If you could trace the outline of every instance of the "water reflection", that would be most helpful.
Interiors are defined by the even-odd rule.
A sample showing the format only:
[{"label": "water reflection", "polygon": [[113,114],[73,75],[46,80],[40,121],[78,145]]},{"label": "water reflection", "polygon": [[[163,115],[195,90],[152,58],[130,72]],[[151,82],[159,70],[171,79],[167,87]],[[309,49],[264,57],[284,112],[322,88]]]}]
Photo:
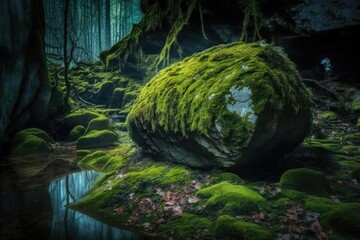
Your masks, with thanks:
[{"label": "water reflection", "polygon": [[93,171],[83,172],[76,166],[75,156],[64,151],[64,153],[58,153],[53,155],[49,158],[44,159],[36,157],[12,159],[0,159],[0,240],[13,239],[90,239],[140,239],[137,235],[133,233],[108,226],[85,215],[66,208],[65,205],[79,199],[95,182],[99,174]]}]

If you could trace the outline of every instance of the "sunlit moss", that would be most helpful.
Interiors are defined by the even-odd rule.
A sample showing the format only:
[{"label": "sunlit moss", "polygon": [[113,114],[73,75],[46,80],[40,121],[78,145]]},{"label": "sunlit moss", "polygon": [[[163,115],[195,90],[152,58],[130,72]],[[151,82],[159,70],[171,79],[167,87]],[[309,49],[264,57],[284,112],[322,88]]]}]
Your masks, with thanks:
[{"label": "sunlit moss", "polygon": [[89,154],[79,161],[78,164],[80,167],[87,170],[92,169],[99,172],[102,172],[102,170],[111,157],[111,155],[103,151],[96,151],[96,152]]},{"label": "sunlit moss", "polygon": [[227,237],[224,239],[245,239],[264,240],[273,239],[274,237],[272,232],[261,226],[253,223],[249,223],[242,220],[237,219],[228,215],[222,215],[217,218],[216,222],[215,233],[215,237],[221,239],[225,236]]},{"label": "sunlit moss", "polygon": [[[157,75],[143,88],[128,117],[129,126],[145,126],[153,131],[180,132],[185,137],[193,132],[206,135],[218,125],[221,126],[221,132],[224,137],[229,137],[231,142],[236,143],[243,142],[253,130],[254,126],[250,113],[242,116],[230,111],[228,107],[232,100],[228,90],[232,87],[238,89],[248,88],[252,92],[251,97],[254,115],[261,114],[264,109],[278,111],[283,108],[284,104],[289,105],[296,111],[309,106],[310,96],[302,85],[294,65],[287,58],[281,50],[273,46],[262,43],[245,44],[235,43],[234,44],[218,46],[194,55],[163,70]],[[267,65],[269,61],[273,62]]]},{"label": "sunlit moss", "polygon": [[320,112],[318,116],[320,119],[331,120],[336,120],[337,118],[337,114],[335,112],[329,111],[322,111],[324,112]]},{"label": "sunlit moss", "polygon": [[197,192],[197,196],[198,196],[204,199],[208,199],[205,206],[205,210],[212,212],[219,211],[230,214],[242,214],[251,213],[257,211],[263,210],[267,207],[266,200],[262,196],[248,188],[244,186],[234,185],[226,181],[224,181],[212,186],[202,189]]},{"label": "sunlit moss", "polygon": [[64,118],[62,122],[63,127],[70,130],[79,125],[86,127],[91,120],[99,117],[100,115],[92,111],[81,109],[80,109],[76,111],[72,113],[71,113],[65,117]]},{"label": "sunlit moss", "polygon": [[280,185],[282,189],[287,189],[299,191],[311,194],[318,195],[326,195],[329,191],[329,184],[327,179],[324,173],[310,169],[304,168],[300,168],[298,169],[294,169],[286,171],[281,177],[280,181]]},{"label": "sunlit moss", "polygon": [[85,135],[79,138],[75,146],[79,149],[86,149],[99,148],[118,145],[117,144],[118,142],[118,138],[117,134],[111,131],[107,130],[93,130],[91,131]]}]

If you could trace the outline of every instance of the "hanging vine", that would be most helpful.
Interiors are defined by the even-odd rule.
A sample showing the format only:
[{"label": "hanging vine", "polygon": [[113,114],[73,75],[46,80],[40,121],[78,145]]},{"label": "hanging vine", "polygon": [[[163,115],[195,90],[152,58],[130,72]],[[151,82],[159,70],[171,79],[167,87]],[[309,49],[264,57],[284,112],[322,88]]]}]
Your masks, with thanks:
[{"label": "hanging vine", "polygon": [[259,7],[258,2],[257,0],[246,0],[246,5],[244,11],[244,17],[242,26],[242,30],[240,38],[240,41],[244,41],[244,42],[248,41],[248,29],[250,21],[251,20],[252,20],[253,28],[253,35],[252,40],[254,41],[263,39],[262,38],[260,34],[261,24],[261,15]]},{"label": "hanging vine", "polygon": [[181,8],[181,2],[183,1],[179,0],[181,1],[177,1],[177,6],[175,7],[179,10],[177,18],[175,22],[172,26],[169,33],[168,34],[164,46],[161,51],[155,62],[156,63],[155,67],[158,68],[162,63],[166,65],[170,65],[170,56],[171,48],[176,45],[180,58],[182,57],[182,51],[180,45],[177,41],[177,37],[180,32],[188,22],[192,14],[198,0],[191,0],[190,4],[185,14]]}]

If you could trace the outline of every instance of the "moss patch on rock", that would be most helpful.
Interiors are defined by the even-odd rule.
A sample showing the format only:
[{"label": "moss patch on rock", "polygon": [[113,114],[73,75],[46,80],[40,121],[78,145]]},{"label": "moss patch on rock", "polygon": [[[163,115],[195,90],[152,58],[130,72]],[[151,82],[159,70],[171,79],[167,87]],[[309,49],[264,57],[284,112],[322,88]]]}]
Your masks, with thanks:
[{"label": "moss patch on rock", "polygon": [[93,119],[90,121],[86,129],[85,134],[86,134],[93,130],[111,130],[110,122],[108,118],[104,116],[100,116],[100,117]]},{"label": "moss patch on rock", "polygon": [[34,128],[25,129],[17,133],[14,137],[12,141],[12,148],[9,154],[14,157],[16,156],[31,155],[40,155],[49,154],[52,148],[52,144],[55,143],[43,130]]},{"label": "moss patch on rock", "polygon": [[273,239],[273,233],[265,228],[259,225],[253,223],[249,223],[242,220],[240,220],[228,215],[224,215],[217,218],[216,222],[215,233],[215,237],[221,239],[226,235],[225,239],[245,239],[264,240]]},{"label": "moss patch on rock", "polygon": [[101,172],[105,165],[111,157],[111,155],[103,151],[96,151],[96,152],[86,155],[85,157],[78,162],[78,164],[82,169],[86,169],[87,170],[92,169],[96,171]]},{"label": "moss patch on rock", "polygon": [[118,141],[118,135],[115,133],[111,131],[107,130],[93,130],[91,131],[85,135],[79,138],[75,146],[79,149],[88,149],[99,148],[117,145]]},{"label": "moss patch on rock", "polygon": [[209,187],[202,189],[197,192],[197,196],[208,200],[206,202],[205,210],[212,212],[220,211],[224,213],[239,214],[244,214],[251,213],[257,211],[263,210],[267,207],[266,200],[260,195],[256,192],[244,186],[234,185],[226,181],[224,181]]},{"label": "moss patch on rock", "polygon": [[237,175],[233,173],[227,172],[216,173],[210,180],[210,183],[213,184],[219,183],[223,181],[226,181],[233,184],[243,184],[244,182],[244,180],[242,179]]},{"label": "moss patch on rock", "polygon": [[62,122],[62,126],[66,129],[68,129],[70,130],[79,125],[84,126],[82,127],[87,127],[88,123],[93,119],[98,118],[100,115],[96,113],[91,111],[81,109],[71,113],[64,118]]},{"label": "moss patch on rock", "polygon": [[79,126],[74,127],[70,132],[68,136],[68,140],[71,141],[76,141],[82,136],[85,134],[86,128],[83,126],[81,125],[77,125]]},{"label": "moss patch on rock", "polygon": [[329,191],[329,184],[327,179],[324,173],[310,169],[306,168],[300,168],[298,169],[292,169],[285,172],[281,177],[280,181],[280,185],[282,189],[287,189],[299,191],[315,195],[327,195]]}]

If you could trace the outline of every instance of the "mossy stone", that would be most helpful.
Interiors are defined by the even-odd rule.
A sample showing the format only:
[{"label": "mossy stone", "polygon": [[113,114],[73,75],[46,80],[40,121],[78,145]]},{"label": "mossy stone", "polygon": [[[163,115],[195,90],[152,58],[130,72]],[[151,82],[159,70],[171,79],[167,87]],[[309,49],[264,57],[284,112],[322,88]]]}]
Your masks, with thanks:
[{"label": "mossy stone", "polygon": [[242,220],[239,220],[231,216],[227,215],[223,215],[218,217],[216,221],[215,234],[216,239],[246,239],[261,240],[265,240],[274,239],[273,233],[265,228],[259,225],[253,223],[249,223]]},{"label": "mossy stone", "polygon": [[110,81],[105,81],[101,86],[99,90],[96,94],[96,97],[95,102],[98,104],[108,105],[110,102],[111,97],[114,91],[115,87],[114,83]]},{"label": "mossy stone", "polygon": [[103,151],[97,151],[95,152],[87,155],[77,163],[82,169],[91,170],[89,169],[94,170],[100,172],[101,172],[104,167],[107,163],[110,158],[111,158],[111,155]]},{"label": "mossy stone", "polygon": [[91,131],[85,135],[79,138],[75,146],[79,149],[88,149],[99,148],[118,145],[117,144],[118,140],[118,135],[115,133],[111,131],[107,130],[93,130]]},{"label": "mossy stone", "polygon": [[233,173],[227,172],[216,173],[212,178],[211,176],[210,182],[211,184],[215,184],[224,181],[228,181],[229,183],[236,184],[243,184],[244,182],[244,180],[242,179],[237,175]]},{"label": "mossy stone", "polygon": [[77,141],[80,137],[84,135],[86,130],[84,126],[79,125],[75,127],[70,131],[68,138],[69,141]]},{"label": "mossy stone", "polygon": [[324,195],[328,194],[329,190],[329,184],[325,174],[321,172],[306,168],[299,168],[297,169],[292,169],[287,171],[281,176],[280,183],[280,187],[283,189],[287,189],[294,190],[316,195]]},{"label": "mossy stone", "polygon": [[205,206],[205,210],[210,211],[221,211],[225,213],[234,214],[245,214],[252,213],[256,211],[264,210],[267,206],[266,200],[262,196],[248,188],[244,186],[234,185],[226,181],[225,181],[200,190],[195,194],[198,196],[205,199],[208,199]]},{"label": "mossy stone", "polygon": [[15,156],[34,155],[45,155],[50,153],[52,148],[51,144],[55,142],[43,131],[39,129],[32,128],[30,129],[26,129],[19,132],[15,135],[12,141],[12,147],[10,152],[10,156],[15,157]]},{"label": "mossy stone", "polygon": [[128,116],[129,131],[134,141],[151,154],[164,159],[195,167],[242,167],[252,164],[259,164],[265,161],[276,161],[287,153],[295,149],[309,133],[311,124],[311,100],[310,93],[305,87],[295,66],[280,48],[261,42],[248,44],[244,43],[235,43],[217,46],[193,55],[162,70],[143,87]]},{"label": "mossy stone", "polygon": [[111,130],[110,123],[109,119],[108,118],[104,116],[100,116],[100,117],[93,119],[90,121],[86,129],[85,134],[86,134],[93,130]]},{"label": "mossy stone", "polygon": [[79,159],[81,159],[91,153],[91,151],[86,149],[80,149],[82,150],[77,150],[76,153],[76,157]]},{"label": "mossy stone", "polygon": [[321,224],[325,227],[335,229],[337,232],[348,235],[350,234],[354,237],[358,237],[360,234],[360,203],[342,203],[334,202],[333,200],[325,198],[311,197],[305,201],[305,208],[308,210],[321,213],[320,220]]},{"label": "mossy stone", "polygon": [[360,110],[360,91],[356,92],[352,97],[353,101],[352,100],[351,107],[352,111],[357,112],[359,112]]},{"label": "mossy stone", "polygon": [[360,130],[360,118],[357,119],[357,124],[356,125],[358,130]]},{"label": "mossy stone", "polygon": [[82,127],[87,127],[88,123],[93,119],[98,118],[100,115],[94,112],[86,110],[78,110],[72,113],[71,113],[64,118],[62,122],[62,126],[66,129],[70,130],[79,125],[84,126]]}]

